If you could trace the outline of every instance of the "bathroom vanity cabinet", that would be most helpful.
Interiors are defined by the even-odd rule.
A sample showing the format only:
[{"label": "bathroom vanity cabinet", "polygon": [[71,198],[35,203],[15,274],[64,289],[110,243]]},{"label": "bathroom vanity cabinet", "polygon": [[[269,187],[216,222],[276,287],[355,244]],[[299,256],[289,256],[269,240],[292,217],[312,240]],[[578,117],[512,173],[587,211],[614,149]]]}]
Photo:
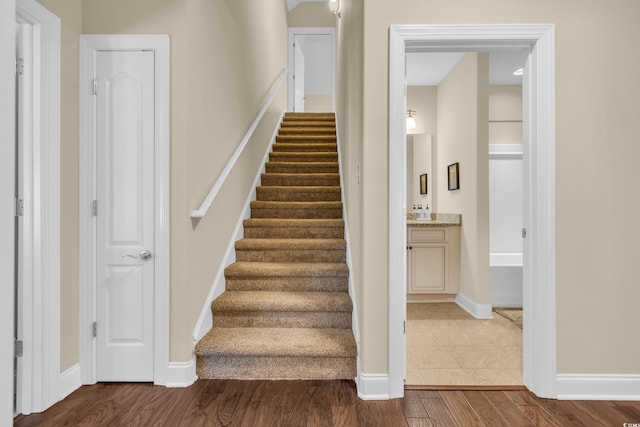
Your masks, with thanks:
[{"label": "bathroom vanity cabinet", "polygon": [[461,230],[459,224],[452,225],[437,223],[419,223],[413,224],[408,223],[407,234],[408,294],[445,294],[452,295],[457,293],[459,289],[460,265],[460,234]]}]

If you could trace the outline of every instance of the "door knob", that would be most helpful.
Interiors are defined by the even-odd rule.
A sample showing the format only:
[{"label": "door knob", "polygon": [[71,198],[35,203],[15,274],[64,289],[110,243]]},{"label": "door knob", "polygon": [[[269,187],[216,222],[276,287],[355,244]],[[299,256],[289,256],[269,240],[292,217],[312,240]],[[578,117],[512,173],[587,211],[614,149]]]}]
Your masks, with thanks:
[{"label": "door knob", "polygon": [[142,259],[140,260],[146,261],[152,258],[152,254],[151,251],[147,250],[142,250],[139,255],[135,255],[129,254],[123,255],[123,258]]}]

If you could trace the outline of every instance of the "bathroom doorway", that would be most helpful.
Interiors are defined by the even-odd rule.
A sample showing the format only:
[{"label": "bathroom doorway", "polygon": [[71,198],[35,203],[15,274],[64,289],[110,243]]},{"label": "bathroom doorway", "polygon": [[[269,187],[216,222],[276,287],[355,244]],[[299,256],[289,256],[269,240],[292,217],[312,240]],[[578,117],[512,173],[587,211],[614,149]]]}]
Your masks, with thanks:
[{"label": "bathroom doorway", "polygon": [[524,246],[524,304],[527,327],[524,332],[523,355],[523,378],[525,386],[539,396],[554,398],[556,369],[555,328],[555,218],[547,212],[555,212],[555,71],[554,25],[516,25],[466,26],[394,26],[390,27],[389,108],[389,251],[389,398],[401,397],[404,393],[405,351],[406,291],[406,255],[402,249],[406,246],[405,199],[406,172],[405,121],[406,114],[404,57],[407,51],[484,51],[504,47],[520,47],[529,50],[524,71],[524,145],[525,149],[524,176],[524,220],[527,236]]},{"label": "bathroom doorway", "polygon": [[[444,172],[458,135],[450,129],[439,132],[438,123],[445,125],[464,108],[455,107],[456,103],[469,104],[477,95],[479,104],[484,103],[485,136],[474,161],[486,163],[480,168],[489,187],[488,193],[468,184],[456,197],[483,197],[489,206],[490,222],[483,227],[489,227],[490,260],[509,257],[515,251],[522,261],[522,241],[520,235],[522,224],[522,73],[528,51],[516,48],[500,48],[486,53],[479,72],[474,65],[478,53],[452,52],[406,52],[407,111],[411,111],[414,120],[412,128],[407,127],[407,212],[415,205],[429,205],[439,213],[460,213],[438,209],[438,199],[442,198],[445,206],[449,195]],[[406,386],[522,386],[522,322],[512,322],[507,318],[494,312],[493,319],[477,318],[455,303],[457,294],[424,293],[412,294],[409,288],[407,296]],[[491,288],[491,307],[522,307],[522,263],[519,267],[495,266],[490,264],[490,280],[480,283]],[[485,78],[476,91],[469,89],[469,93],[453,95],[448,87],[472,87],[464,81],[477,80],[480,74]],[[417,188],[421,172],[428,172],[429,190],[424,193]],[[499,285],[499,305],[494,302],[494,281]],[[515,300],[507,301],[505,296],[516,294]],[[514,159],[513,152],[520,152],[520,160]],[[428,150],[421,149],[426,137]],[[499,153],[490,157],[492,150]]]}]

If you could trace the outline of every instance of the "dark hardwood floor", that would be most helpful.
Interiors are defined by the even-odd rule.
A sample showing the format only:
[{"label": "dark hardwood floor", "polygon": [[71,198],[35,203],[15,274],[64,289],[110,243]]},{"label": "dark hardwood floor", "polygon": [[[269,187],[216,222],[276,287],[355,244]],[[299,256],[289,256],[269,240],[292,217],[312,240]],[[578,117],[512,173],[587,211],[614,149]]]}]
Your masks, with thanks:
[{"label": "dark hardwood floor", "polygon": [[404,398],[387,401],[363,401],[358,398],[354,382],[348,381],[265,381],[199,380],[189,388],[168,388],[146,384],[102,384],[84,386],[43,413],[16,417],[15,426],[289,426],[441,426],[446,427],[465,426],[586,426],[622,426],[626,423],[640,423],[640,402],[584,401],[563,401],[540,399],[527,391],[517,390],[502,391],[452,390],[406,390]]}]

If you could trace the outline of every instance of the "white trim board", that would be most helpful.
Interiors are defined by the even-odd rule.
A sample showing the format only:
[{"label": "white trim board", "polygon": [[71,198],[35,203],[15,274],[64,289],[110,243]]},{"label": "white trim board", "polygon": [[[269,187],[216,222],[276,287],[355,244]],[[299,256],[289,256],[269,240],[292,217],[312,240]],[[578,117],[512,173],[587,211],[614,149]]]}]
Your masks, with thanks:
[{"label": "white trim board", "polygon": [[557,398],[563,400],[609,400],[640,401],[640,375],[635,374],[627,375],[585,374],[557,374]]},{"label": "white trim board", "polygon": [[97,50],[153,50],[155,54],[155,132],[156,136],[155,157],[155,267],[154,324],[154,384],[166,384],[169,368],[169,343],[170,325],[169,321],[170,285],[170,206],[170,38],[166,35],[80,35],[80,157],[79,210],[80,232],[79,270],[80,296],[80,362],[83,384],[96,383],[95,364],[95,341],[92,337],[91,326],[95,318],[95,254],[96,250],[95,233],[95,218],[91,213],[91,204],[95,197],[95,149],[94,114],[95,108],[92,85],[95,64],[94,57]]},{"label": "white trim board", "polygon": [[552,24],[534,25],[451,25],[391,26],[389,44],[389,165],[388,173],[389,291],[389,394],[392,399],[404,395],[403,383],[406,352],[403,328],[406,317],[406,259],[405,190],[406,186],[405,71],[405,55],[407,51],[486,51],[490,49],[511,48],[525,49],[529,52],[523,78],[524,211],[524,222],[528,236],[524,243],[524,321],[527,326],[524,331],[523,356],[524,362],[523,377],[525,385],[538,396],[551,398],[556,396],[556,347],[555,180],[555,28]]},{"label": "white trim board", "polygon": [[14,304],[14,227],[14,208],[11,202],[14,196],[15,174],[15,144],[11,143],[15,140],[15,98],[7,94],[14,94],[15,80],[13,72],[15,49],[15,0],[0,1],[0,79],[0,112],[0,183],[0,233],[3,237],[0,241],[0,283],[2,283],[2,298],[0,298],[0,332],[0,425],[12,426],[14,413],[13,406],[13,388]]},{"label": "white trim board", "polygon": [[17,0],[15,20],[25,29],[21,33],[25,36],[21,43],[25,52],[23,81],[24,95],[19,114],[23,156],[20,174],[22,185],[21,196],[24,200],[24,214],[20,220],[22,232],[19,260],[20,287],[18,321],[18,337],[25,343],[23,356],[18,362],[17,412],[27,414],[44,410],[59,400],[60,365],[60,180],[60,19],[34,0]]},{"label": "white trim board", "polygon": [[390,398],[388,393],[390,389],[389,384],[389,376],[386,374],[372,374],[360,373],[356,379],[358,397],[364,400],[389,400]]},{"label": "white trim board", "polygon": [[59,400],[62,400],[82,386],[81,376],[80,363],[74,365],[61,374],[59,380],[60,385],[59,389],[60,391]]},{"label": "white trim board", "polygon": [[481,304],[476,302],[470,298],[463,294],[460,293],[456,295],[455,300],[456,304],[462,308],[470,314],[475,318],[485,320],[493,318],[492,312],[492,308],[491,304]]}]

